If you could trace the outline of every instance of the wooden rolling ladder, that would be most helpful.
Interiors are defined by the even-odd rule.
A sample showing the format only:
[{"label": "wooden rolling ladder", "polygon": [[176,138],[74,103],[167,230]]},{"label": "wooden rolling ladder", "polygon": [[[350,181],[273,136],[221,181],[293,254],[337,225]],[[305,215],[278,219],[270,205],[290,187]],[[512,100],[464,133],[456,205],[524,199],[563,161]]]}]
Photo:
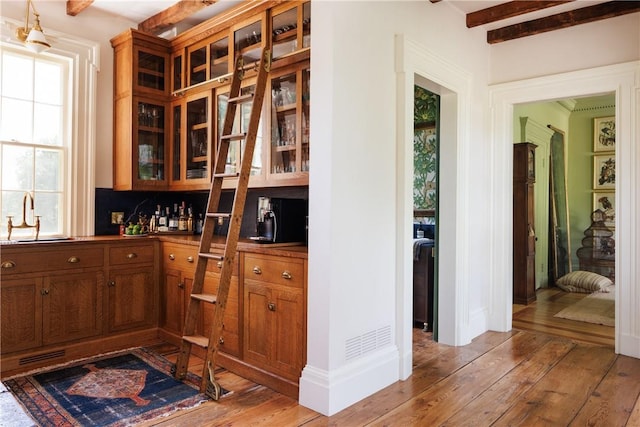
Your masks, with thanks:
[{"label": "wooden rolling ladder", "polygon": [[[206,349],[206,355],[199,392],[205,393],[217,401],[221,394],[221,388],[214,377],[215,362],[222,334],[223,318],[227,301],[246,198],[253,155],[267,81],[271,63],[271,51],[264,48],[259,62],[254,94],[241,95],[241,84],[245,71],[253,65],[244,65],[241,55],[237,58],[232,77],[227,109],[219,146],[216,158],[206,214],[200,244],[193,284],[185,320],[181,347],[174,371],[174,377],[181,380],[186,377],[192,346],[196,345]],[[223,180],[230,177],[237,178],[237,184],[231,213],[222,213],[218,212]],[[217,294],[202,294],[207,264],[211,260],[222,264]],[[231,141],[240,143],[241,139],[245,141],[239,173],[225,174],[225,165]],[[224,251],[222,256],[212,253],[211,247],[216,221],[227,219],[229,223]],[[232,134],[237,105],[252,102],[247,133]],[[212,306],[214,313],[209,337],[195,335],[197,323],[204,306]]]}]

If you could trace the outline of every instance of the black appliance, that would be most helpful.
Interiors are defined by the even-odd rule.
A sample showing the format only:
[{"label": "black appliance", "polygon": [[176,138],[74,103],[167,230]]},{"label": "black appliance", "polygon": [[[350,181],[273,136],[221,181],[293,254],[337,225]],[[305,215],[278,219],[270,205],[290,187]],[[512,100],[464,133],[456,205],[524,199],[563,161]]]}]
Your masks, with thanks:
[{"label": "black appliance", "polygon": [[251,240],[262,243],[282,243],[297,242],[304,243],[306,240],[306,220],[308,213],[308,201],[303,199],[263,197],[259,197],[257,207],[257,219],[256,236],[250,237]]}]

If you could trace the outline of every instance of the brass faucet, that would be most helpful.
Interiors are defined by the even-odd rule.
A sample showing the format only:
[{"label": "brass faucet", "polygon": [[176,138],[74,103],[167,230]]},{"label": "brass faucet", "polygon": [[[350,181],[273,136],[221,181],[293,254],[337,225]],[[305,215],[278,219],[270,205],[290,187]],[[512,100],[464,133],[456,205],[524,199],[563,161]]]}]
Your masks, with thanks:
[{"label": "brass faucet", "polygon": [[30,192],[25,192],[23,199],[22,224],[18,225],[13,225],[12,220],[13,216],[8,216],[8,240],[10,240],[11,235],[13,228],[36,228],[36,233],[35,240],[38,240],[38,238],[40,227],[40,216],[35,216],[36,220],[35,225],[29,225],[26,221],[26,210],[27,196],[30,200],[30,208],[33,212],[34,208],[34,198]]}]

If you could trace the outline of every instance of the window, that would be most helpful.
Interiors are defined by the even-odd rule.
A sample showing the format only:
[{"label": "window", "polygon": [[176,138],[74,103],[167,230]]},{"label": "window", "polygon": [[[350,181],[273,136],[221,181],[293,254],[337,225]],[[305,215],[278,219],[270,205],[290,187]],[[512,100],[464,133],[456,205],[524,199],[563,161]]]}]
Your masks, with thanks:
[{"label": "window", "polygon": [[[8,234],[7,217],[12,216],[14,227],[36,224],[36,215],[40,217],[40,235],[45,236],[69,234],[64,218],[69,216],[65,195],[70,194],[69,175],[64,168],[70,164],[71,142],[66,122],[70,116],[69,88],[70,84],[69,60],[54,55],[48,56],[36,55],[29,52],[11,49],[3,49],[0,58],[2,74],[0,85],[0,155],[2,170],[0,176],[2,224],[2,238]],[[35,228],[13,228],[11,238],[35,236]]]},{"label": "window", "polygon": [[[35,214],[42,216],[41,235],[92,236],[95,229],[95,176],[97,99],[100,43],[66,34],[47,28],[47,37],[53,48],[35,56],[15,38],[15,29],[24,23],[1,16],[0,23],[0,133],[0,233],[0,240],[7,238],[7,215],[13,215],[14,226],[22,222],[22,207],[26,190],[35,195]],[[20,233],[33,237],[33,229],[13,229],[12,239]],[[26,199],[26,208],[30,214],[30,199]],[[27,221],[32,224],[32,218],[27,214]]]}]

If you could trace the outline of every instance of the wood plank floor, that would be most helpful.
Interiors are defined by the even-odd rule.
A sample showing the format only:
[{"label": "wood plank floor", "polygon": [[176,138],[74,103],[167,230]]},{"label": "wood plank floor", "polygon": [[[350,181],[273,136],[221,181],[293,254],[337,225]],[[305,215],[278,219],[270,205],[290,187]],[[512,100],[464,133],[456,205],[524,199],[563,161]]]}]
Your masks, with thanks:
[{"label": "wood plank floor", "polygon": [[564,292],[558,288],[546,288],[537,290],[535,303],[527,305],[513,305],[513,329],[542,332],[571,339],[604,345],[614,348],[615,342],[614,335],[615,331],[613,327],[552,317],[558,312],[584,298],[588,294]]}]

